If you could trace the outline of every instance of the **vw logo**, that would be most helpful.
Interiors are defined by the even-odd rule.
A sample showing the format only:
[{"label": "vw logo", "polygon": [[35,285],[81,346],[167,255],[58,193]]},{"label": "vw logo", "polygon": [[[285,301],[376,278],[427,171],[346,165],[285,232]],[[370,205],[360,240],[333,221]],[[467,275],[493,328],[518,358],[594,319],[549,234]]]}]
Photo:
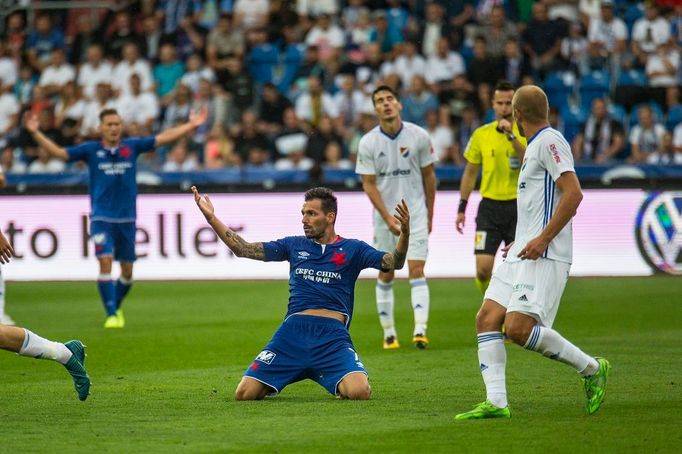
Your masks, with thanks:
[{"label": "vw logo", "polygon": [[657,192],[649,195],[640,208],[636,221],[635,232],[638,246],[643,257],[655,272],[662,272],[674,275],[682,275],[682,192]]}]

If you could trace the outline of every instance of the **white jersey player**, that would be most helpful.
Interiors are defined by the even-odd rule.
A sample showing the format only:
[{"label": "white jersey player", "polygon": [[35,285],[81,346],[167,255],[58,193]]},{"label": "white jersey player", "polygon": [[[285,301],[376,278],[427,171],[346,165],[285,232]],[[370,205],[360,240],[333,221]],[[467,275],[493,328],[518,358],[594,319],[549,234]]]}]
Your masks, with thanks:
[{"label": "white jersey player", "polygon": [[586,412],[591,414],[597,411],[603,402],[610,365],[605,359],[589,356],[559,334],[552,327],[567,280],[572,259],[572,242],[571,221],[582,199],[581,187],[575,173],[570,146],[561,134],[550,127],[547,119],[549,107],[545,93],[538,86],[523,86],[515,93],[512,103],[513,111],[521,133],[529,139],[518,181],[517,209],[518,213],[515,241],[507,253],[507,258],[494,273],[476,320],[479,364],[488,398],[471,411],[457,415],[455,419],[509,418],[511,414],[508,406],[505,380],[506,358],[502,329],[504,322],[507,337],[515,343],[549,358],[571,365],[582,376],[587,399]]},{"label": "white jersey player", "polygon": [[[431,230],[436,184],[434,165],[435,159],[428,132],[414,124],[402,121],[399,114],[402,108],[396,93],[389,86],[380,86],[372,93],[372,99],[380,124],[367,133],[359,143],[356,172],[362,176],[363,187],[374,207],[374,246],[380,250],[394,250],[399,234],[399,226],[386,207],[394,207],[401,199],[406,201],[411,214],[411,235],[407,256],[415,325],[413,336],[413,344],[420,349],[426,348],[429,342],[426,333],[430,303],[428,286],[424,273],[424,268],[428,253],[428,236]],[[394,322],[394,298],[393,287],[394,271],[379,273],[376,289],[377,308],[384,333],[384,348],[391,349],[400,347]]]},{"label": "white jersey player", "polygon": [[[0,324],[9,325],[13,325],[15,324],[13,320],[10,316],[5,313],[5,284],[1,266],[0,267]],[[2,165],[0,165],[0,189],[5,187],[6,183],[6,179],[3,170]]]}]

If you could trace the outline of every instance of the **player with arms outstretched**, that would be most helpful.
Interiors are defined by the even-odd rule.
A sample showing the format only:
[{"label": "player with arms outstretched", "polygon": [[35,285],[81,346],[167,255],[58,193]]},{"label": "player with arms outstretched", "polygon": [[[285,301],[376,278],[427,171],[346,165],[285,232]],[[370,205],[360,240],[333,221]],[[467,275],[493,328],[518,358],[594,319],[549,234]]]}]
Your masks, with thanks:
[{"label": "player with arms outstretched", "polygon": [[196,187],[192,187],[195,201],[210,226],[235,255],[261,261],[289,261],[290,267],[288,310],[285,319],[270,341],[247,369],[236,390],[236,400],[259,400],[269,395],[276,395],[287,385],[305,379],[312,379],[324,387],[329,393],[346,399],[365,400],[370,398],[371,392],[366,370],[354,348],[348,329],[352,319],[354,304],[354,287],[359,274],[365,267],[388,271],[401,268],[404,264],[410,235],[409,224],[410,216],[406,203],[402,201],[396,206],[395,223],[401,231],[396,247],[391,253],[381,252],[359,240],[343,238],[336,234],[334,227],[337,215],[337,199],[330,189],[318,187],[306,192],[301,212],[304,236],[292,236],[269,242],[248,243],[216,217],[213,206],[208,196],[201,197]]}]

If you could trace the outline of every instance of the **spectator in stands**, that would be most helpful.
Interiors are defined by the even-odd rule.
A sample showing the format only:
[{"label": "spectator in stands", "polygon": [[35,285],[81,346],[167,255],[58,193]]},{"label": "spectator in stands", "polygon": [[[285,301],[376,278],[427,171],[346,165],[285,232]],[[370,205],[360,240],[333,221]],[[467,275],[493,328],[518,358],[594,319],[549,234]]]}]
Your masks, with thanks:
[{"label": "spectator in stands", "polygon": [[524,50],[530,57],[533,68],[542,75],[551,70],[556,69],[561,45],[562,33],[561,25],[555,21],[549,19],[546,4],[542,2],[535,2],[532,8],[532,18],[523,34]]},{"label": "spectator in stands", "polygon": [[345,132],[356,125],[360,112],[366,100],[365,95],[356,86],[354,74],[345,74],[341,76],[341,85],[340,89],[333,97],[333,101],[340,118],[340,124]]},{"label": "spectator in stands", "polygon": [[523,53],[520,43],[517,38],[511,37],[506,42],[504,46],[504,51],[502,59],[504,70],[503,78],[516,87],[523,85],[534,83],[533,71],[531,62],[527,55]]},{"label": "spectator in stands", "polygon": [[488,55],[486,38],[479,36],[474,39],[473,53],[474,57],[468,68],[468,79],[477,89],[477,94],[479,110],[484,111],[488,109],[491,105],[491,90],[502,77],[503,64],[500,58],[492,58]]},{"label": "spectator in stands", "polygon": [[370,93],[381,79],[383,78],[382,67],[384,61],[380,46],[378,43],[371,43],[366,46],[365,52],[366,54],[366,60],[358,66],[356,73],[356,78],[365,93]]},{"label": "spectator in stands", "polygon": [[245,40],[243,35],[240,31],[232,29],[232,15],[224,13],[221,15],[217,25],[208,35],[206,51],[208,65],[216,72],[219,80],[224,80],[227,69],[228,58],[234,55],[241,57],[244,53]]},{"label": "spectator in stands", "polygon": [[594,21],[601,19],[601,4],[604,0],[579,0],[578,9],[580,17],[580,21],[585,29],[589,30],[590,24]]},{"label": "spectator in stands", "polygon": [[205,65],[200,53],[192,53],[187,59],[185,72],[180,81],[183,84],[188,86],[194,94],[199,90],[199,84],[201,80],[206,80],[213,84],[216,80],[215,72],[210,67]]},{"label": "spectator in stands", "polygon": [[5,84],[0,78],[0,149],[3,149],[7,144],[7,138],[14,130],[18,124],[18,120],[21,107],[17,98],[11,89],[12,87]]},{"label": "spectator in stands", "polygon": [[466,67],[462,56],[457,52],[451,49],[449,41],[445,36],[438,39],[437,48],[437,52],[428,57],[425,70],[425,77],[430,86],[431,90],[437,93],[447,86],[452,79],[457,76],[466,73]]},{"label": "spectator in stands", "polygon": [[646,163],[656,165],[682,165],[682,150],[677,149],[673,142],[673,136],[670,132],[666,131],[663,137],[661,148],[660,150],[651,154],[647,158]]},{"label": "spectator in stands", "polygon": [[682,161],[682,123],[678,123],[674,128],[673,135],[673,147],[675,151],[676,156],[675,161]]},{"label": "spectator in stands", "polygon": [[[109,57],[118,60],[125,57],[123,54],[123,50],[126,45],[133,43],[140,50],[144,48],[144,39],[134,29],[130,15],[127,11],[121,10],[113,15],[113,24],[111,27],[111,32],[106,35],[106,52]],[[104,30],[109,29],[109,24],[112,20],[110,12],[104,20]]]},{"label": "spectator in stands", "polygon": [[360,140],[363,136],[377,125],[377,120],[371,100],[364,106],[360,113],[359,122],[358,127],[353,131],[348,143],[348,156],[350,161],[354,163],[356,162],[358,149]]},{"label": "spectator in stands", "polygon": [[[437,159],[437,165],[447,162],[452,153],[452,148],[455,140],[454,131],[450,123],[450,115],[446,106],[441,109],[428,111],[426,115],[426,121],[425,128],[429,134],[434,153]],[[443,115],[439,114],[441,110],[445,111]],[[442,118],[443,123],[439,122]]]},{"label": "spectator in stands", "polygon": [[401,103],[403,108],[401,114],[402,119],[416,124],[422,127],[426,126],[426,116],[428,111],[436,111],[438,108],[438,102],[434,94],[427,89],[426,80],[420,75],[415,75],[412,80],[408,94],[403,97]]},{"label": "spectator in stands", "polygon": [[342,170],[354,169],[354,164],[348,159],[343,157],[343,148],[339,142],[329,142],[324,150],[324,161],[322,165],[325,170],[332,169],[344,169]]},{"label": "spectator in stands", "polygon": [[198,160],[194,152],[190,151],[188,141],[185,139],[180,139],[172,146],[163,165],[161,170],[164,172],[185,172],[198,170],[200,167]]},{"label": "spectator in stands", "polygon": [[311,75],[308,79],[307,90],[300,95],[297,99],[295,105],[296,116],[301,124],[301,128],[310,133],[311,128],[317,128],[323,115],[328,116],[335,120],[339,115],[337,107],[332,98],[328,93],[324,92],[319,78]]},{"label": "spectator in stands", "polygon": [[193,0],[174,0],[172,1],[166,0],[157,2],[156,10],[157,16],[162,17],[163,19],[163,33],[167,35],[175,33],[181,26],[182,21],[187,18],[199,13],[201,8],[200,3]]},{"label": "spectator in stands", "polygon": [[204,167],[207,169],[220,169],[228,167],[238,167],[242,162],[239,156],[235,151],[235,146],[234,142],[227,134],[224,127],[220,123],[215,123],[209,133],[204,149]]},{"label": "spectator in stands", "polygon": [[[400,76],[402,87],[409,87],[415,75],[423,76],[429,72],[430,68],[427,67],[427,62],[417,51],[417,44],[411,41],[407,41],[396,47],[396,57],[393,66],[393,71]],[[464,68],[460,71],[464,73]],[[440,58],[440,53],[439,56],[434,58]]]},{"label": "spectator in stands", "polygon": [[632,30],[631,45],[631,51],[636,58],[635,64],[640,67],[646,67],[648,57],[657,52],[658,47],[663,43],[669,42],[671,38],[671,23],[667,20],[659,15],[659,10],[657,4],[652,0],[645,1],[645,16],[640,18],[635,22]]},{"label": "spectator in stands", "polygon": [[649,105],[643,105],[637,110],[638,123],[631,129],[629,139],[631,150],[631,154],[630,161],[634,163],[645,163],[651,154],[662,150],[663,140],[666,130],[663,125],[655,121],[652,109]]},{"label": "spectator in stands", "polygon": [[625,147],[625,134],[624,127],[621,123],[610,116],[605,99],[597,98],[592,102],[591,113],[582,131],[574,138],[572,146],[574,157],[576,162],[593,162],[599,164],[605,164],[619,158]]},{"label": "spectator in stands", "polygon": [[299,16],[317,16],[321,14],[336,15],[339,13],[339,9],[338,0],[296,0],[296,11]]},{"label": "spectator in stands", "polygon": [[478,110],[472,105],[467,105],[462,110],[460,114],[461,118],[457,126],[455,134],[455,140],[453,153],[451,159],[454,162],[463,164],[465,161],[463,156],[463,152],[466,148],[468,142],[475,129],[479,127],[481,123],[480,119],[478,115]]},{"label": "spectator in stands", "polygon": [[34,88],[37,84],[37,77],[35,76],[31,67],[27,65],[22,65],[19,70],[19,77],[14,86],[14,93],[17,99],[23,108],[27,107],[31,102]]},{"label": "spectator in stands", "polygon": [[6,20],[6,27],[2,37],[7,43],[10,54],[14,59],[15,61],[19,62],[22,58],[26,49],[25,46],[27,37],[25,20],[24,19],[23,12],[17,11],[9,15]]},{"label": "spectator in stands", "polygon": [[172,96],[177,84],[184,74],[184,64],[177,59],[176,48],[173,44],[165,44],[161,46],[159,57],[159,63],[153,68],[153,75],[156,86],[156,92],[159,98],[161,105],[167,105],[171,102]]},{"label": "spectator in stands", "polygon": [[254,80],[246,70],[245,72],[242,58],[237,56],[231,56],[227,61],[225,77],[221,85],[229,99],[230,118],[238,119],[242,117],[243,113],[253,108],[255,104]]},{"label": "spectator in stands", "polygon": [[261,147],[253,147],[247,150],[247,159],[243,167],[245,171],[252,170],[275,170],[271,159],[271,155],[267,148]]},{"label": "spectator in stands", "polygon": [[41,146],[37,146],[37,157],[27,166],[27,173],[32,174],[60,173],[64,171],[66,167],[65,161],[56,158],[52,158],[45,148]]},{"label": "spectator in stands", "polygon": [[104,60],[103,50],[101,44],[93,43],[87,49],[87,55],[86,60],[79,68],[77,81],[78,85],[86,99],[92,99],[95,95],[96,87],[99,82],[113,84],[113,67],[108,61]]},{"label": "spectator in stands", "polygon": [[248,30],[254,28],[263,28],[267,27],[268,13],[270,9],[270,4],[269,0],[236,0],[234,4],[234,27],[243,30]]},{"label": "spectator in stands", "polygon": [[183,61],[192,54],[204,52],[208,31],[204,29],[194,21],[192,17],[188,16],[181,19],[177,30],[172,34],[173,40],[171,41],[176,47],[179,59]]},{"label": "spectator in stands", "polygon": [[385,54],[392,52],[395,46],[403,42],[403,37],[401,31],[392,29],[389,28],[387,15],[385,11],[381,9],[377,9],[371,15],[372,19],[373,29],[370,35],[370,42],[377,43],[380,45],[381,52]]},{"label": "spectator in stands", "polygon": [[114,68],[112,80],[112,85],[119,96],[129,94],[130,86],[130,76],[135,73],[140,77],[142,91],[150,91],[153,87],[153,78],[151,69],[149,63],[144,59],[140,57],[139,49],[137,45],[133,42],[125,44],[122,51],[123,59]]},{"label": "spectator in stands", "polygon": [[56,48],[51,51],[50,62],[43,70],[38,83],[43,89],[46,96],[51,97],[59,94],[66,83],[75,81],[76,75],[75,68],[66,62],[64,50],[60,48]]},{"label": "spectator in stands", "polygon": [[161,129],[168,129],[188,121],[191,111],[192,94],[190,88],[180,83],[173,92],[172,101],[170,102],[165,110],[164,117]]},{"label": "spectator in stands", "polygon": [[258,128],[271,136],[277,135],[283,129],[283,118],[285,110],[292,107],[292,103],[278,91],[275,85],[271,83],[266,83],[263,87],[262,94],[259,105],[259,123]]},{"label": "spectator in stands", "polygon": [[197,91],[194,95],[191,104],[191,111],[201,111],[205,109],[208,113],[208,118],[206,122],[195,129],[192,139],[195,143],[204,143],[210,130],[214,123],[218,121],[222,123],[226,117],[228,107],[227,100],[220,87],[214,85],[209,81],[202,78],[199,82],[199,86]]},{"label": "spectator in stands", "polygon": [[[247,110],[242,115],[240,123],[234,127],[232,134],[234,138],[235,146],[235,150],[243,162],[249,161],[249,154],[251,149],[258,148],[268,151],[269,147],[269,142],[266,136],[257,129],[257,117],[253,111]],[[271,159],[268,152],[268,160]]]},{"label": "spectator in stands", "polygon": [[306,157],[312,158],[315,163],[320,164],[324,161],[324,150],[329,142],[342,142],[342,137],[334,131],[334,123],[333,119],[326,115],[322,115],[318,126],[310,135],[304,148]]},{"label": "spectator in stands", "polygon": [[41,14],[36,17],[35,24],[35,30],[30,33],[26,41],[28,62],[37,72],[41,71],[50,64],[50,56],[53,50],[57,48],[64,49],[65,45],[64,36],[62,32],[53,26],[50,16],[46,14]]},{"label": "spectator in stands", "polygon": [[274,162],[274,170],[310,170],[316,164],[314,160],[305,155],[305,143],[288,142],[289,147],[278,147],[277,151],[281,157]]},{"label": "spectator in stands", "polygon": [[680,72],[680,53],[669,40],[659,44],[656,49],[656,52],[648,56],[646,64],[646,74],[649,84],[651,97],[662,106],[666,106],[666,110],[679,103],[679,83],[678,76]]},{"label": "spectator in stands", "polygon": [[80,89],[75,82],[71,81],[65,84],[57,102],[55,106],[55,127],[60,129],[62,135],[67,143],[72,144],[77,143],[81,128],[86,105],[86,101],[82,97]]},{"label": "spectator in stands", "polygon": [[276,67],[279,63],[279,51],[277,46],[268,42],[268,34],[266,29],[253,29],[249,32],[247,41],[250,49],[246,57],[247,68],[256,83],[261,84],[274,80],[274,72]]},{"label": "spectator in stands", "polygon": [[518,29],[515,23],[507,19],[504,8],[501,4],[497,4],[491,8],[489,20],[481,27],[477,33],[487,38],[489,54],[494,57],[499,57],[503,55],[505,44],[509,38],[520,38]]},{"label": "spectator in stands", "polygon": [[333,50],[341,49],[345,44],[345,36],[343,31],[338,25],[334,23],[328,14],[320,14],[317,18],[315,24],[306,36],[305,43],[309,46],[316,46],[319,51],[319,56],[322,60],[326,60],[330,55]]},{"label": "spectator in stands", "polygon": [[78,16],[76,20],[77,32],[73,38],[68,57],[69,63],[76,67],[87,61],[89,50],[93,45],[101,45],[104,41],[102,35],[96,25],[92,20],[92,16],[83,14]]},{"label": "spectator in stands", "polygon": [[576,76],[587,73],[587,56],[588,42],[583,32],[583,28],[581,22],[572,22],[569,27],[569,34],[561,40],[561,56],[566,63],[569,70],[573,72]]},{"label": "spectator in stands", "polygon": [[46,96],[44,91],[42,87],[36,84],[34,85],[29,104],[26,109],[33,114],[37,115],[41,112],[46,109],[52,108],[53,104],[51,100]]},{"label": "spectator in stands", "polygon": [[146,14],[142,20],[142,34],[141,36],[144,43],[143,52],[142,51],[144,58],[151,62],[156,62],[158,58],[163,35],[160,25],[160,19],[157,15],[151,14]]},{"label": "spectator in stands", "polygon": [[346,5],[343,9],[341,13],[341,23],[343,27],[347,32],[353,30],[359,19],[361,15],[369,9],[365,6],[366,0],[348,0]]},{"label": "spectator in stands", "polygon": [[0,148],[0,168],[4,170],[4,173],[22,174],[26,172],[26,164],[20,159],[15,159],[14,149],[10,147],[5,148]]},{"label": "spectator in stands", "polygon": [[[21,149],[21,160],[25,163],[29,164],[38,157],[39,152],[38,145],[26,128],[20,128],[18,136],[10,140],[9,147]],[[54,116],[51,108],[45,108],[38,113],[38,120],[41,130],[48,137],[54,142],[62,146],[69,145],[64,139],[60,130],[55,127],[54,122]]]},{"label": "spectator in stands", "polygon": [[130,89],[128,93],[120,96],[116,102],[116,108],[125,126],[130,128],[126,131],[127,135],[132,135],[130,129],[131,128],[138,132],[139,137],[149,135],[153,132],[153,126],[159,114],[159,104],[155,92],[146,91],[142,91],[142,85],[140,76],[134,73],[130,77]]},{"label": "spectator in stands", "polygon": [[346,24],[345,28],[349,33],[349,38],[350,44],[356,45],[363,49],[371,42],[371,38],[374,31],[371,21],[370,11],[367,8],[363,7],[358,10],[357,19],[351,24]]},{"label": "spectator in stands", "polygon": [[428,58],[438,52],[438,43],[440,38],[450,36],[450,26],[447,21],[442,5],[434,1],[426,4],[425,9],[425,19],[422,25],[420,36],[422,44],[422,54]]},{"label": "spectator in stands", "polygon": [[17,61],[12,56],[6,41],[4,39],[0,39],[0,82],[7,87],[13,87],[18,77],[18,70]]},{"label": "spectator in stands", "polygon": [[[95,98],[87,103],[84,114],[81,135],[85,138],[95,138],[99,136],[99,130],[100,120],[99,116],[100,112],[106,108],[116,108],[116,100],[113,96],[111,85],[107,83],[99,83],[96,88],[96,93]],[[45,128],[41,126],[40,130],[44,132]]]},{"label": "spectator in stands", "polygon": [[591,20],[588,29],[588,64],[591,69],[600,69],[604,67],[614,69],[618,69],[624,53],[627,49],[627,40],[628,34],[626,24],[618,17],[616,17],[613,10],[614,6],[612,0],[601,0],[600,8],[601,18],[595,20]]},{"label": "spectator in stands", "polygon": [[439,94],[439,104],[442,105],[447,106],[451,116],[458,121],[461,117],[461,112],[466,106],[473,105],[478,101],[473,90],[473,86],[468,80],[465,75],[461,75],[454,78],[447,89]]}]

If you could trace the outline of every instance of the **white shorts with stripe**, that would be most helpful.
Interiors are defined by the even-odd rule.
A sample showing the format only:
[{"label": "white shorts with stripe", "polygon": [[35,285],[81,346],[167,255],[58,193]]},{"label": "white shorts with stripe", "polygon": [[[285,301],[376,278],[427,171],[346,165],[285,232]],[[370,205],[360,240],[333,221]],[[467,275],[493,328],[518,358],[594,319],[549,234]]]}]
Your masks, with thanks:
[{"label": "white shorts with stripe", "polygon": [[[409,244],[406,256],[407,260],[413,260],[426,261],[428,253],[428,230],[423,230],[416,232],[410,232]],[[383,225],[374,229],[374,239],[373,246],[378,250],[392,253],[395,249],[399,237],[392,233],[384,223]]]},{"label": "white shorts with stripe", "polygon": [[526,260],[511,262],[504,261],[494,272],[484,298],[492,300],[506,308],[508,312],[519,312],[531,315],[544,326],[551,327],[556,317],[561,299],[570,272],[570,264],[549,259],[540,258],[536,260]]}]

